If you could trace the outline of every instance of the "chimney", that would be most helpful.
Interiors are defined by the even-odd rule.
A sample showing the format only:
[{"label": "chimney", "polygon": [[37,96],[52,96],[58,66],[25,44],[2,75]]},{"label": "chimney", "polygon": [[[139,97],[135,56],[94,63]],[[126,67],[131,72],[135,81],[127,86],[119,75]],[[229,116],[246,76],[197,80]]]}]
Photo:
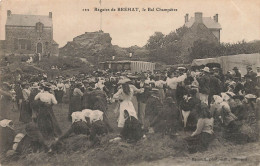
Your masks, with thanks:
[{"label": "chimney", "polygon": [[7,10],[7,16],[10,17],[11,15],[11,10]]},{"label": "chimney", "polygon": [[196,12],[195,15],[195,22],[200,23],[204,22],[202,20],[202,12]]},{"label": "chimney", "polygon": [[185,23],[188,22],[189,13],[188,15],[188,12],[185,16]]},{"label": "chimney", "polygon": [[49,12],[49,18],[52,18],[52,12]]},{"label": "chimney", "polygon": [[215,22],[218,22],[218,15],[217,13],[214,17]]}]

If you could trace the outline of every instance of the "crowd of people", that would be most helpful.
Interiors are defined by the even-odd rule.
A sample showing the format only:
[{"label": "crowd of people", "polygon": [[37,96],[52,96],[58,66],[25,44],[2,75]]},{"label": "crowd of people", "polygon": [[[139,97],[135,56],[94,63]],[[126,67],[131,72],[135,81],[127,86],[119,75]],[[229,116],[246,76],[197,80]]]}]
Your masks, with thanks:
[{"label": "crowd of people", "polygon": [[[156,133],[177,137],[181,131],[192,131],[191,135],[184,139],[190,153],[207,150],[210,143],[215,137],[216,133],[222,133],[222,138],[235,143],[244,143],[257,141],[259,136],[260,118],[260,68],[257,68],[257,73],[253,71],[251,66],[247,66],[247,73],[243,77],[237,67],[224,75],[221,69],[216,67],[211,68],[205,67],[200,69],[192,70],[182,67],[161,72],[153,73],[149,71],[133,74],[125,72],[119,72],[97,71],[90,74],[81,74],[70,77],[59,76],[54,80],[48,80],[47,75],[41,75],[31,82],[22,78],[12,83],[5,82],[1,84],[1,119],[0,123],[1,129],[0,153],[4,154],[11,150],[20,153],[42,151],[51,152],[57,148],[57,144],[73,134],[84,134],[88,136],[91,146],[99,146],[99,138],[110,132],[119,132],[121,136],[113,140],[124,140],[131,143],[146,137],[147,134]],[[69,105],[67,120],[71,121],[71,127],[63,134],[51,107],[57,104],[62,108],[65,102]],[[8,118],[8,105],[12,105],[19,110],[20,116],[18,120],[26,124],[25,133],[15,133],[12,120]],[[111,127],[112,122],[108,115],[108,106],[115,106],[113,113],[118,117],[117,128]],[[50,139],[53,143],[49,144]]]}]

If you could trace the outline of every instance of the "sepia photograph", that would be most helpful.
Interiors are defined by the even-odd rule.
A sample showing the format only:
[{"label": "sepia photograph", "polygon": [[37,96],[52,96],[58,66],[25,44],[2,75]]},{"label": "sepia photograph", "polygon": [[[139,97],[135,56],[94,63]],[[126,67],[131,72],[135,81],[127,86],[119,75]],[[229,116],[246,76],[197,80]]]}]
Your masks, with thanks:
[{"label": "sepia photograph", "polygon": [[121,0],[0,0],[0,166],[158,166],[260,166],[260,0]]}]

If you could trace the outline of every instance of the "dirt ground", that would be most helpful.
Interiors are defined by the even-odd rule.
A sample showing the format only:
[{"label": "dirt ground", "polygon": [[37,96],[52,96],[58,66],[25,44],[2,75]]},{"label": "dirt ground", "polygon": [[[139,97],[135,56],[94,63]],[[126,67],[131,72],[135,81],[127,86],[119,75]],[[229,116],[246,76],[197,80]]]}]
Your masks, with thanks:
[{"label": "dirt ground", "polygon": [[[2,163],[2,165],[24,165],[28,166],[32,165],[49,166],[54,165],[58,166],[75,165],[112,165],[137,165],[141,166],[146,165],[150,166],[161,165],[161,166],[176,165],[182,166],[187,165],[203,166],[210,165],[228,165],[235,166],[260,165],[260,142],[250,143],[243,145],[235,145],[222,139],[221,137],[217,137],[211,144],[208,151],[201,153],[189,154],[184,143],[183,138],[190,135],[190,132],[179,132],[180,136],[172,138],[158,134],[147,134],[145,138],[134,144],[129,144],[121,141],[114,143],[109,142],[110,139],[117,137],[119,131],[116,131],[101,138],[101,142],[100,145],[94,148],[89,148],[89,145],[84,135],[74,136],[68,138],[62,146],[62,150],[59,154],[36,153],[25,156],[17,161],[13,161],[6,163]],[[71,123],[67,120],[68,108],[67,103],[62,105],[54,105],[54,112],[61,128],[65,132],[70,127]],[[9,112],[9,119],[13,120],[15,125],[15,129],[17,133],[21,132],[24,133],[25,124],[19,122],[19,112],[14,110]],[[113,111],[116,104],[109,105],[108,117],[113,128],[116,128],[116,121],[117,117]]]}]

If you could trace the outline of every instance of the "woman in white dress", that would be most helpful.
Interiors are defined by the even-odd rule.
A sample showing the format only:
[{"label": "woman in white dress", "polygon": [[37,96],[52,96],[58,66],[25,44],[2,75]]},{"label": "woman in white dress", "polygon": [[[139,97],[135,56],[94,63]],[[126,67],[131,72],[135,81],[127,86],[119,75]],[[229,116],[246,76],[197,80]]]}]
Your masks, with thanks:
[{"label": "woman in white dress", "polygon": [[116,94],[114,94],[113,98],[120,101],[119,111],[118,126],[120,128],[124,127],[125,120],[124,115],[124,110],[127,110],[130,116],[132,116],[136,118],[137,120],[137,114],[133,104],[131,100],[132,100],[134,93],[142,93],[143,91],[143,89],[138,89],[134,86],[133,85],[129,86],[128,82],[132,81],[131,80],[126,78],[125,79],[119,80],[118,84],[122,84],[121,88],[120,88]]}]

